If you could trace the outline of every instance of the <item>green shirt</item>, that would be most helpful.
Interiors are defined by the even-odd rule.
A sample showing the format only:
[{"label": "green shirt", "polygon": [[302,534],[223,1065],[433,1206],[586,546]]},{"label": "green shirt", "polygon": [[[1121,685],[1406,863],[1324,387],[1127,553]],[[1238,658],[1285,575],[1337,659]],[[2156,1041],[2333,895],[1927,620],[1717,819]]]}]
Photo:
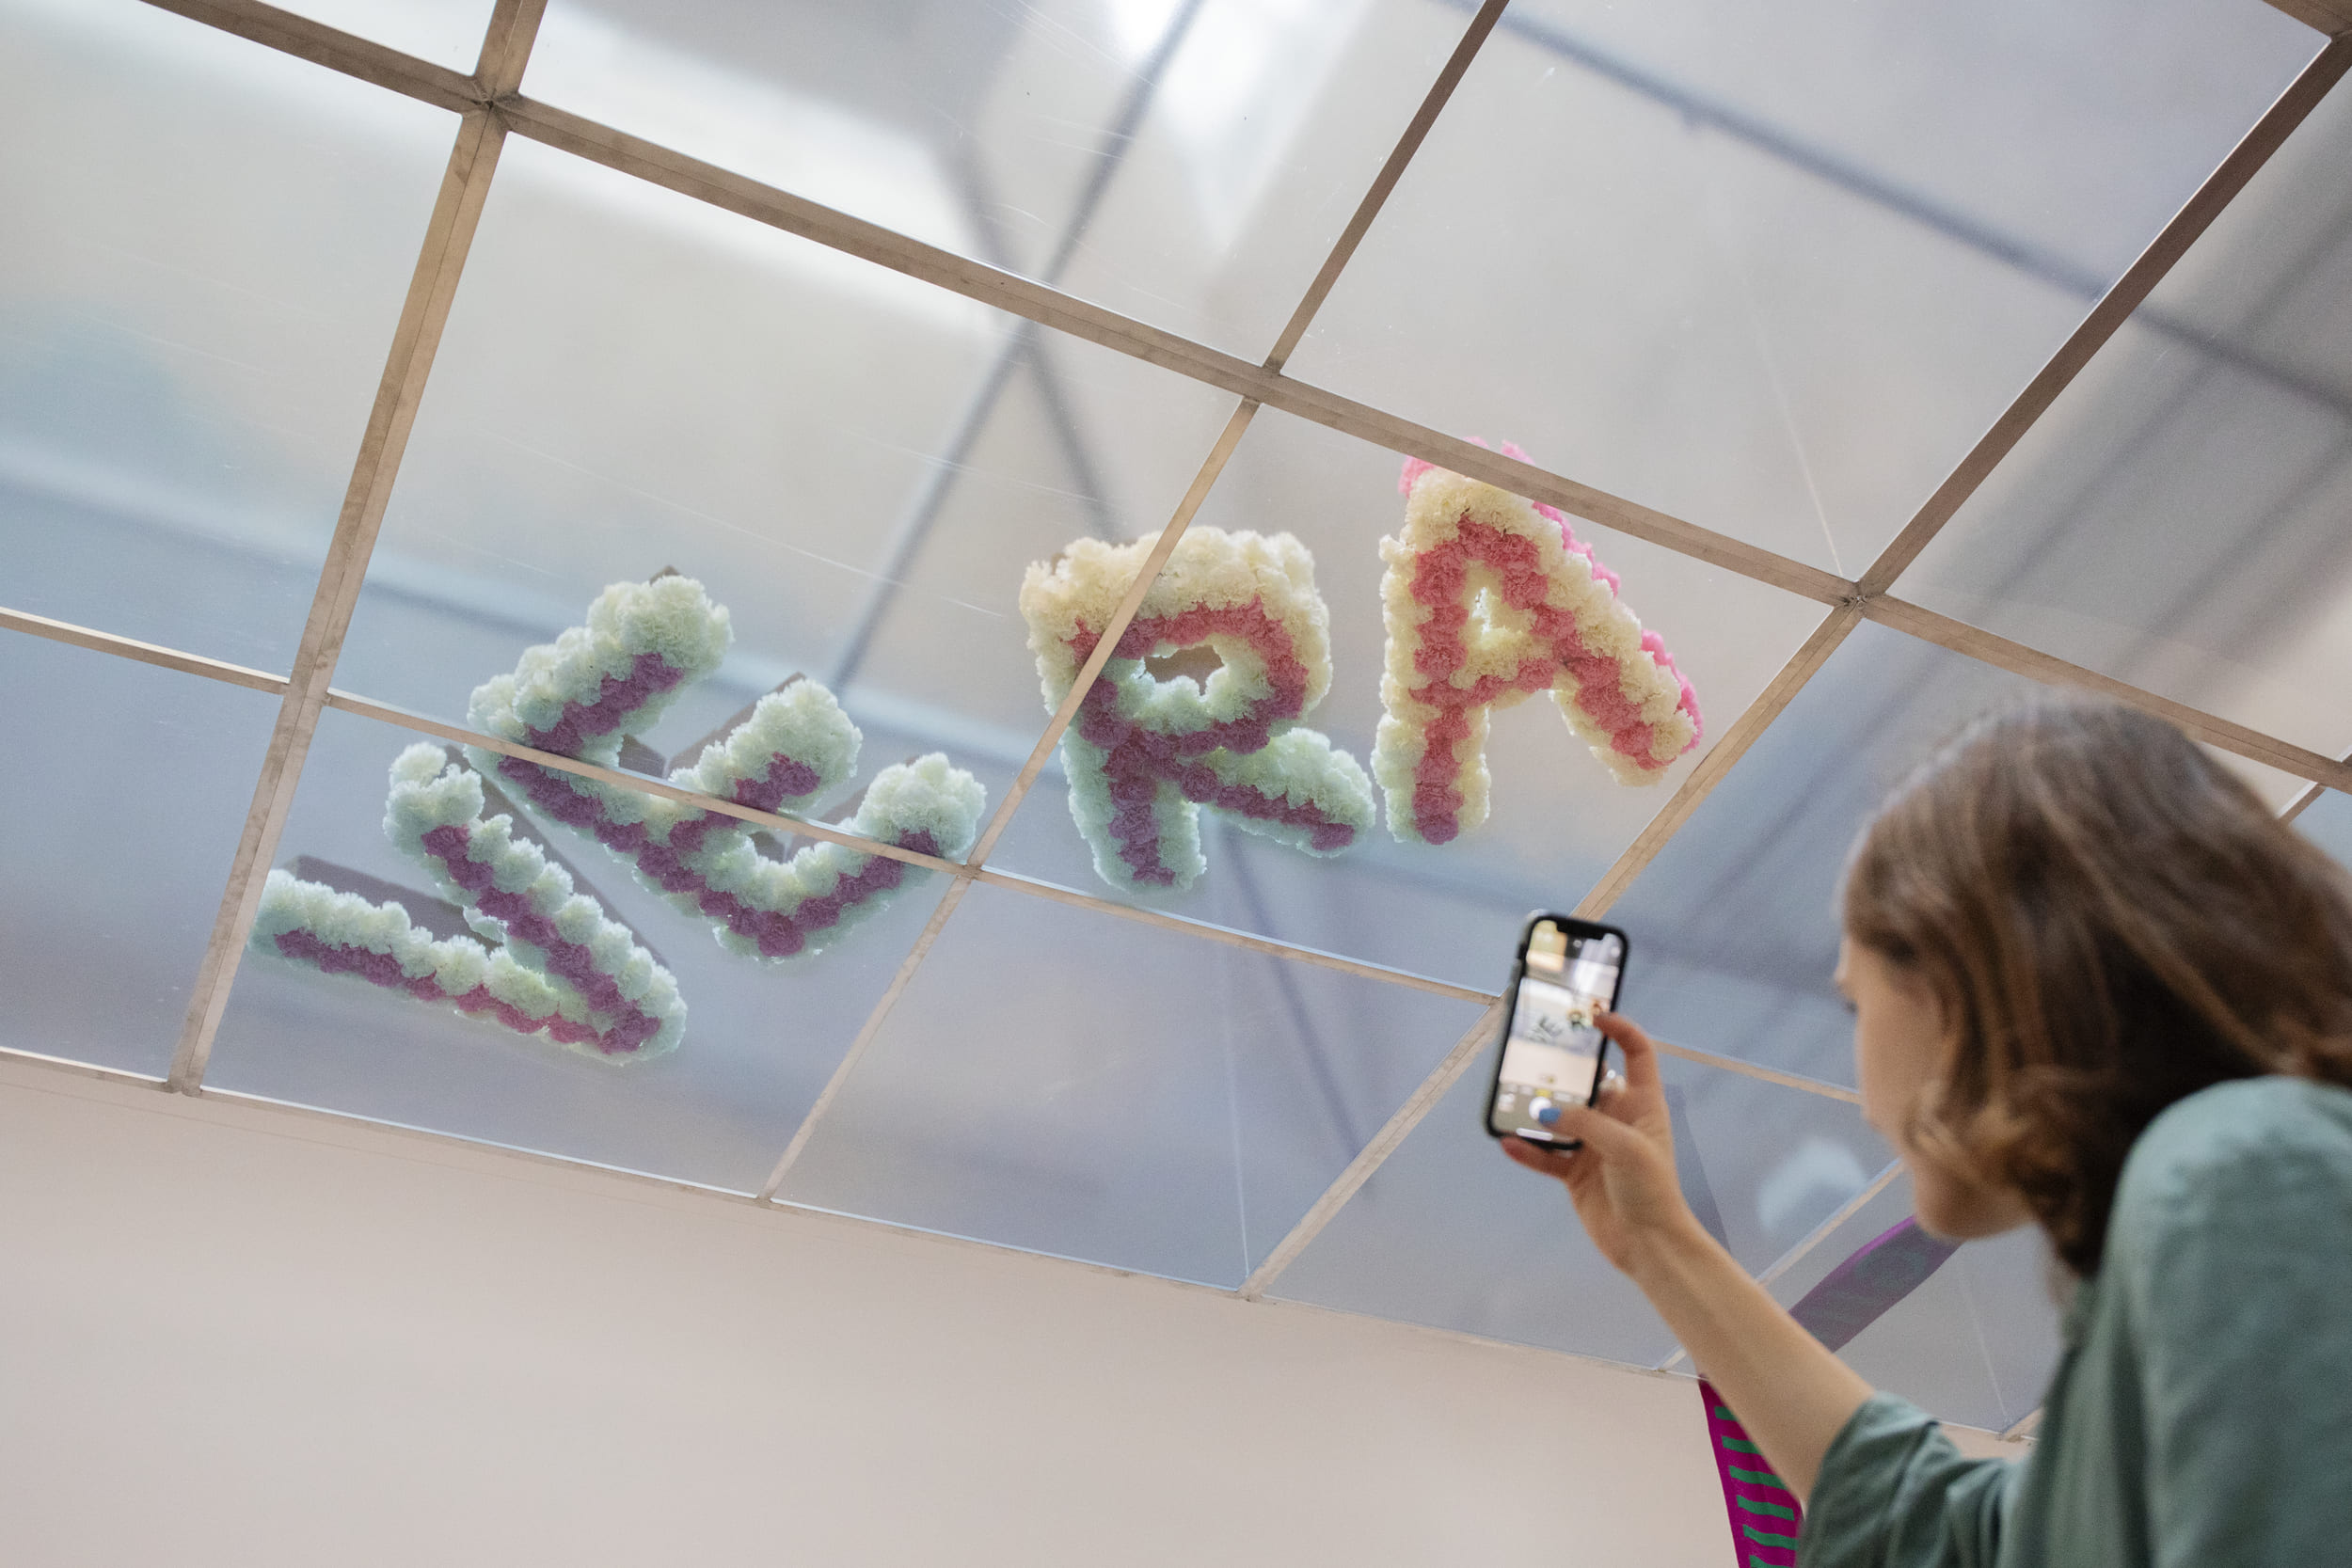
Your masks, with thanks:
[{"label": "green shirt", "polygon": [[1804,1516],[1798,1562],[1818,1568],[1993,1568],[2352,1564],[2352,1090],[2280,1076],[2217,1085],[2168,1107],[2135,1143],[2122,1174],[2098,1274],[2079,1287],[2065,1315],[2064,1348],[2031,1454],[2021,1462],[1964,1459],[1929,1417],[1895,1396],[1876,1395],[1852,1416],[1827,1451]]}]

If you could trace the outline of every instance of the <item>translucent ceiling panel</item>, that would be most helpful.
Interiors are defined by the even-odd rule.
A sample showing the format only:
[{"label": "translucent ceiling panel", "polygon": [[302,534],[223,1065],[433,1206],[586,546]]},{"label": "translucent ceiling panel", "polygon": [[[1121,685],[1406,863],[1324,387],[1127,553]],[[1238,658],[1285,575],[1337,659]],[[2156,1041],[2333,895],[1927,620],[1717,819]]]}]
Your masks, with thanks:
[{"label": "translucent ceiling panel", "polygon": [[[1401,842],[1385,818],[1337,857],[1319,858],[1238,830],[1203,811],[1205,871],[1188,891],[1138,894],[1104,880],[1073,820],[1065,779],[1042,778],[1023,805],[991,863],[1025,875],[1488,990],[1501,986],[1517,929],[1533,908],[1571,909],[1667,800],[1676,786],[1819,623],[1825,608],[1684,556],[1578,521],[1574,530],[1622,579],[1622,601],[1662,639],[1696,691],[1707,728],[1700,744],[1651,785],[1623,786],[1567,728],[1547,694],[1494,715],[1486,746],[1492,815],[1445,846]],[[1294,533],[1312,553],[1314,585],[1328,610],[1331,666],[1329,694],[1303,721],[1369,768],[1378,722],[1387,643],[1382,599],[1381,536],[1400,532],[1404,516],[1396,453],[1269,409],[1257,416],[1192,528]]]},{"label": "translucent ceiling panel", "polygon": [[[1672,1335],[1630,1283],[1615,1273],[1583,1236],[1562,1188],[1510,1163],[1480,1125],[1494,1062],[1486,1053],[1269,1291],[1272,1295],[1644,1366],[1657,1365],[1675,1348]],[[1663,1064],[1675,1117],[1680,1177],[1697,1212],[1751,1272],[1761,1272],[1866,1186],[1890,1157],[1851,1104],[1672,1059]],[[1639,1011],[1647,994],[1629,972],[1628,1007]]]},{"label": "translucent ceiling panel", "polygon": [[1051,0],[1011,7],[933,0],[853,5],[740,0],[680,7],[646,0],[554,0],[523,84],[527,94],[919,239],[1034,277],[1250,358],[1265,354],[1462,32],[1468,14],[1421,0]]},{"label": "translucent ceiling panel", "polygon": [[0,783],[0,1046],[160,1076],[167,1070],[233,858],[278,703],[268,695],[14,633],[0,632],[0,677],[14,762]]},{"label": "translucent ceiling panel", "polygon": [[[929,879],[907,883],[828,950],[770,964],[722,947],[711,921],[684,912],[638,883],[617,859],[573,832],[520,813],[537,853],[569,867],[572,882],[674,975],[685,1023],[673,1050],[657,1055],[662,1035],[632,1053],[619,1033],[633,1022],[620,1008],[589,1017],[619,1049],[573,1048],[503,1025],[482,997],[468,1011],[395,990],[392,982],[441,975],[454,996],[479,982],[521,1020],[548,1016],[529,987],[416,961],[372,975],[370,953],[392,953],[391,933],[415,925],[430,939],[463,944],[473,939],[422,862],[395,847],[388,834],[389,765],[421,738],[411,732],[330,710],[322,721],[278,855],[277,867],[315,887],[309,918],[264,927],[301,932],[293,954],[246,953],[207,1074],[208,1085],[739,1191],[756,1191],[927,919],[942,889]],[[405,911],[379,930],[327,909],[337,894]],[[565,974],[559,950],[537,961],[524,947],[500,944],[530,974]],[[515,882],[491,838],[463,850]],[[510,804],[485,795],[483,833],[518,815]],[[622,954],[596,949],[597,974],[624,974]],[[568,914],[560,934],[592,942]],[[649,1015],[669,1016],[657,1000],[641,1002]]]},{"label": "translucent ceiling panel", "polygon": [[2333,676],[2352,663],[2352,87],[2340,82],[1899,582],[1899,592],[1973,623],[2333,756],[2352,749],[2352,686]]},{"label": "translucent ceiling panel", "polygon": [[283,8],[405,53],[469,73],[475,69],[495,0],[292,0]]},{"label": "translucent ceiling panel", "polygon": [[[1898,1302],[1841,1349],[1840,1355],[1873,1386],[1904,1396],[1943,1419],[2001,1433],[2038,1407],[2059,1356],[2059,1275],[2052,1272],[2047,1247],[2038,1228],[2028,1226],[1997,1237],[1965,1243],[1922,1284]],[[1786,1305],[1794,1305],[1857,1249],[1912,1215],[1912,1186],[1905,1176],[1873,1198],[1773,1284],[1773,1294]]]},{"label": "translucent ceiling panel", "polygon": [[1482,1011],[1476,1006],[1272,958],[980,884],[955,912],[786,1181],[785,1200],[1183,1279],[1234,1287],[1270,1252]]},{"label": "translucent ceiling panel", "polygon": [[[1944,738],[1974,717],[2048,691],[2023,678],[1867,622],[1859,626],[1716,788],[1610,913],[1633,938],[1627,983],[1643,985],[1644,1023],[1662,1037],[1840,1084],[1853,1083],[1850,1020],[1832,984],[1838,937],[1835,904],[1844,856],[1883,796]],[[2275,807],[2293,795],[2297,780],[2217,752],[2217,760],[2247,776]]]},{"label": "translucent ceiling panel", "polygon": [[2323,794],[2296,817],[2295,824],[2297,829],[2348,869],[2352,869],[2352,798],[2330,790]]},{"label": "translucent ceiling panel", "polygon": [[2316,47],[2311,31],[2250,2],[2099,0],[2055,8],[2033,0],[1815,0],[1759,8],[1699,0],[1621,7],[1602,0],[1520,0],[1503,18],[1291,365],[1296,374],[1459,434],[1509,435],[1561,472],[1849,576],[1857,576]]},{"label": "translucent ceiling panel", "polygon": [[9,214],[0,245],[0,603],[282,673],[291,664],[458,121],[455,117],[132,0],[0,0],[0,208]]},{"label": "translucent ceiling panel", "polygon": [[[858,775],[941,748],[998,798],[1047,721],[1016,600],[1024,569],[1092,528],[1123,536],[1164,527],[1232,405],[1229,396],[1091,345],[1057,342],[949,293],[518,138],[506,146],[337,673],[342,686],[462,723],[475,686],[514,669],[524,649],[580,623],[601,589],[675,570],[697,580],[731,618],[732,646],[717,674],[689,688],[644,744],[666,759],[794,673],[829,686],[867,736]],[[1021,362],[1000,378],[991,367],[1010,349]]]}]

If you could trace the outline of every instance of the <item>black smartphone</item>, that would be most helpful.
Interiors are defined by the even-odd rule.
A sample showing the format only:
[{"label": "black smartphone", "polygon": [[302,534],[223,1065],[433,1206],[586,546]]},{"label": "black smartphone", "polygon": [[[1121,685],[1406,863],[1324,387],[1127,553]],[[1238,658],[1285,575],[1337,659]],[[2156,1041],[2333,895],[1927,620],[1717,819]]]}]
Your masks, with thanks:
[{"label": "black smartphone", "polygon": [[1597,1011],[1615,1008],[1629,946],[1625,933],[1615,927],[1540,911],[1531,917],[1519,942],[1511,978],[1510,1000],[1485,1122],[1490,1134],[1573,1148],[1578,1141],[1554,1132],[1545,1118],[1554,1106],[1591,1103],[1597,1095],[1608,1040],[1594,1024]]}]

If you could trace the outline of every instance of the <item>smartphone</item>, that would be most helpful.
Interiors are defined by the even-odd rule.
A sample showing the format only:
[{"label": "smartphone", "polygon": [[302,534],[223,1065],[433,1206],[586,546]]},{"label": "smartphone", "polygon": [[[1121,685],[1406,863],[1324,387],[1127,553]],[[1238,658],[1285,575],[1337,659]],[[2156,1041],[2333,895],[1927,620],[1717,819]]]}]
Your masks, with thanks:
[{"label": "smartphone", "polygon": [[1497,1138],[1515,1136],[1564,1148],[1578,1147],[1578,1140],[1555,1133],[1545,1122],[1544,1113],[1557,1105],[1592,1103],[1597,1094],[1608,1040],[1594,1024],[1597,1011],[1615,1007],[1629,945],[1624,931],[1554,913],[1533,914],[1519,941],[1510,986],[1511,1000],[1486,1110],[1486,1130]]}]

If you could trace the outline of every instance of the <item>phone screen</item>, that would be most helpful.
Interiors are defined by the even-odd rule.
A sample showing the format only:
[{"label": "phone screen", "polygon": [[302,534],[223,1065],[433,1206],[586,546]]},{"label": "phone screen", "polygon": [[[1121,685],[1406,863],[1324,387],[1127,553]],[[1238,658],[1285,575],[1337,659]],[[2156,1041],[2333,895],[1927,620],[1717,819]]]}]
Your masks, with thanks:
[{"label": "phone screen", "polygon": [[1626,949],[1620,934],[1563,920],[1539,919],[1531,926],[1491,1103],[1490,1131],[1543,1142],[1563,1141],[1539,1118],[1551,1105],[1584,1105],[1591,1101],[1606,1041],[1593,1022],[1596,1013],[1614,1004]]}]

